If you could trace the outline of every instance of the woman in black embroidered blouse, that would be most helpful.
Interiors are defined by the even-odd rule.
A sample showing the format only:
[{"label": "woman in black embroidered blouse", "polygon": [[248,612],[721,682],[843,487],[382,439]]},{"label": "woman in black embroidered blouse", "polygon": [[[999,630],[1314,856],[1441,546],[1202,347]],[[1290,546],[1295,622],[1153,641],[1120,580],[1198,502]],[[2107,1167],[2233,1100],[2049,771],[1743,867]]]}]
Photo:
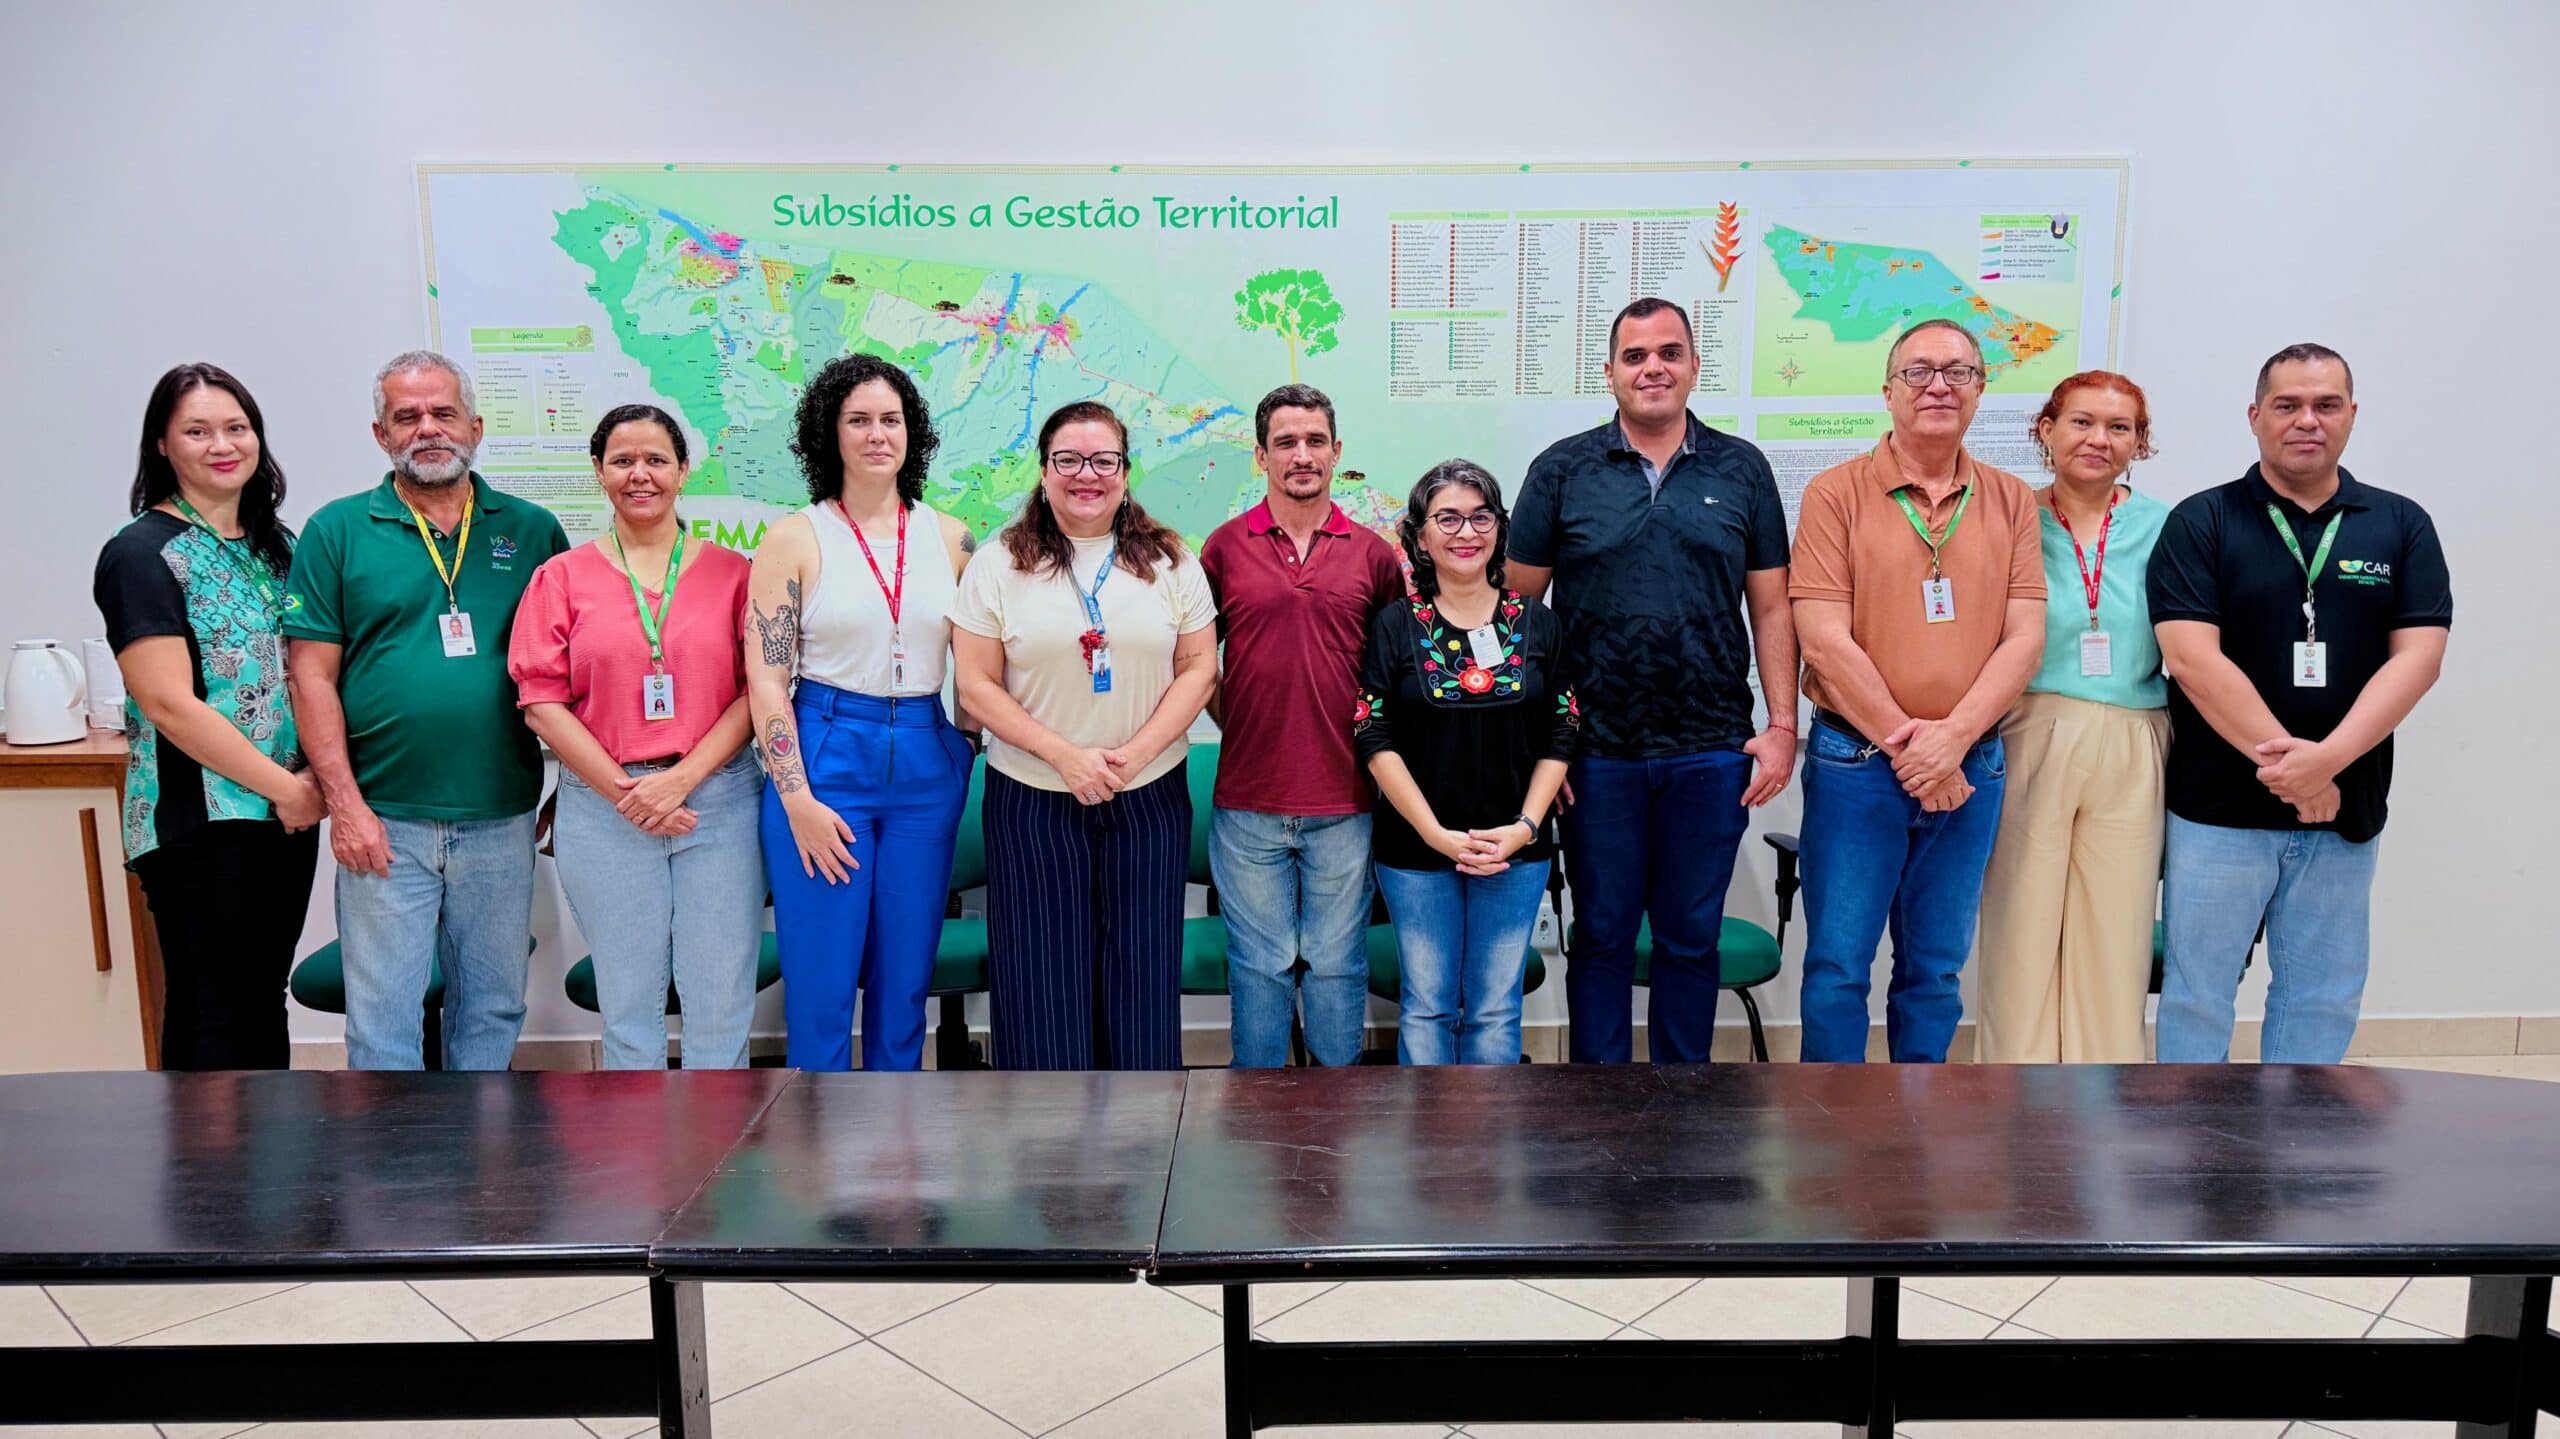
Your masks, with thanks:
[{"label": "woman in black embroidered blouse", "polygon": [[1553,853],[1547,821],[1573,752],[1581,716],[1562,677],[1561,625],[1544,603],[1501,588],[1503,546],[1510,525],[1498,481],[1474,462],[1452,459],[1430,469],[1414,489],[1398,532],[1414,572],[1415,596],[1386,605],[1371,620],[1353,719],[1355,750],[1377,783],[1373,844],[1379,886],[1395,926],[1402,969],[1399,1056],[1404,1063],[1513,1063],[1520,1058],[1519,1017],[1528,946]]}]

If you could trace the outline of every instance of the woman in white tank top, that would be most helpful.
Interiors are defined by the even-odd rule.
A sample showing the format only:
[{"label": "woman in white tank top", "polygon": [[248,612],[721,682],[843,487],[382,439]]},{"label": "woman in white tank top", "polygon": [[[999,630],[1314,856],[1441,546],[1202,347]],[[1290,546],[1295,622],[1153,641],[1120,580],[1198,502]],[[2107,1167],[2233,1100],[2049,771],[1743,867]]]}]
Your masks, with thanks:
[{"label": "woman in white tank top", "polygon": [[926,1001],[976,746],[946,719],[941,694],[949,668],[949,608],[973,539],[966,527],[921,503],[923,482],[938,443],[923,399],[906,373],[875,356],[852,355],[825,365],[800,398],[794,442],[814,503],[770,528],[752,571],[746,661],[755,739],[769,775],[761,828],[784,977],[788,1064],[804,1070],[849,1070],[856,990],[860,991],[865,1070],[920,1068]]}]

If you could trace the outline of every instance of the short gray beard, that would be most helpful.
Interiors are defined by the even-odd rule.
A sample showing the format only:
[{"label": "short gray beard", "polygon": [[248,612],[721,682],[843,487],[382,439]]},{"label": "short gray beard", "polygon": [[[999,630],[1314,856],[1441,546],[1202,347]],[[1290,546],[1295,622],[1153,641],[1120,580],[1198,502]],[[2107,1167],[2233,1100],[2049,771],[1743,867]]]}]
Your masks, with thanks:
[{"label": "short gray beard", "polygon": [[417,451],[430,446],[420,442],[413,443],[393,460],[394,471],[403,481],[422,489],[442,489],[463,480],[469,473],[476,454],[477,447],[448,439],[436,447],[449,449],[454,458],[442,466],[422,467],[415,458]]}]

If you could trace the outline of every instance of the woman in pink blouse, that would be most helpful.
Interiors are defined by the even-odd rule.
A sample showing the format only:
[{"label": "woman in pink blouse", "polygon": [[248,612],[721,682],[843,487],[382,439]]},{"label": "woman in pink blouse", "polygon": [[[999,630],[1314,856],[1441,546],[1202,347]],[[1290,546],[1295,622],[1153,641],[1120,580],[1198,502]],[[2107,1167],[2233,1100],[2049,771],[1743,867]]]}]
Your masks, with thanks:
[{"label": "woman in pink blouse", "polygon": [[508,661],[528,723],[562,763],[554,843],[562,886],[593,954],[607,1068],[663,1068],[667,1060],[666,1001],[671,977],[683,1013],[683,1059],[687,1069],[745,1066],[766,889],[758,830],[762,778],[745,746],[749,730],[741,636],[750,564],[739,554],[685,535],[675,509],[689,469],[686,439],[674,419],[653,405],[627,405],[605,414],[589,444],[597,480],[614,513],[606,535],[545,562],[532,579],[515,621]]}]

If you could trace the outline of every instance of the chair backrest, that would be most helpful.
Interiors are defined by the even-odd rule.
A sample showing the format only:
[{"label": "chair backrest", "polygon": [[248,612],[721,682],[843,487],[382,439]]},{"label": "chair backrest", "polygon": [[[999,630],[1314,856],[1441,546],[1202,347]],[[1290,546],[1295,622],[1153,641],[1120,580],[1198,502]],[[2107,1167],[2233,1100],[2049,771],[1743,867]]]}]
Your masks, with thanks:
[{"label": "chair backrest", "polygon": [[1189,748],[1187,761],[1188,783],[1193,808],[1188,879],[1190,883],[1211,887],[1213,880],[1210,858],[1210,842],[1213,813],[1213,799],[1220,745],[1195,743]]},{"label": "chair backrest", "polygon": [[963,813],[956,833],[950,889],[954,891],[974,890],[988,883],[982,817],[986,764],[982,760],[973,766]]}]

